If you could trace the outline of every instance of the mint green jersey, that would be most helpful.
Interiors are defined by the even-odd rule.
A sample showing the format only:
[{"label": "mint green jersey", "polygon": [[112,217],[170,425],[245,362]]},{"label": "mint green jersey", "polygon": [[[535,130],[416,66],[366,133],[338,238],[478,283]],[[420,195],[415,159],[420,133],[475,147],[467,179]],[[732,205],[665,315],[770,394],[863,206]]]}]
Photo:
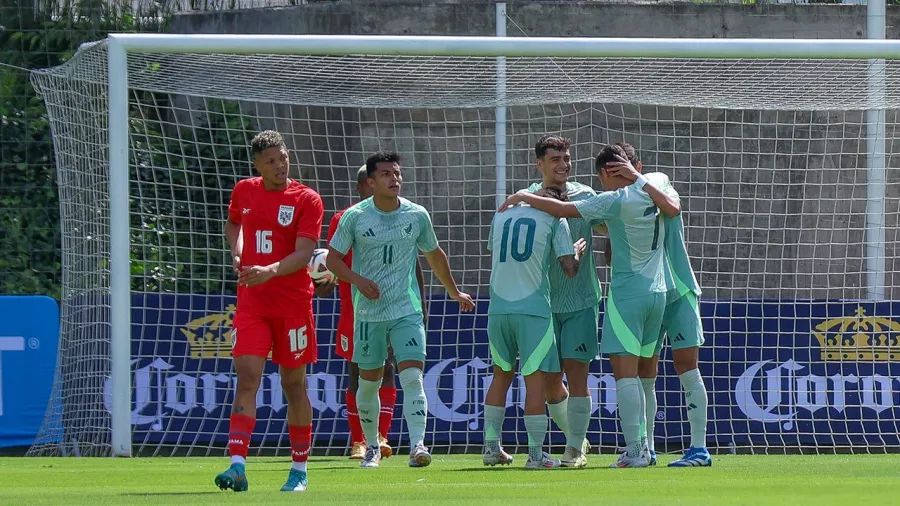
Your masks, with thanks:
[{"label": "mint green jersey", "polygon": [[665,292],[672,283],[665,257],[666,228],[662,225],[662,216],[650,197],[638,184],[634,184],[611,192],[604,192],[588,199],[574,202],[582,217],[590,222],[603,222],[607,225],[612,254],[610,289],[616,293],[617,300],[623,300],[653,293]]},{"label": "mint green jersey", "polygon": [[[667,298],[670,302],[688,293],[693,293],[698,296],[702,293],[691,265],[684,237],[683,222],[681,214],[672,218],[662,217],[666,232],[664,247],[666,254],[666,259],[671,277]],[[680,196],[671,184],[665,174],[659,173],[649,173],[645,175],[649,182],[661,189],[665,193],[676,200],[680,200]]]},{"label": "mint green jersey", "polygon": [[439,248],[431,219],[426,209],[401,197],[399,209],[386,213],[376,207],[371,197],[346,210],[340,220],[330,246],[345,255],[352,248],[352,270],[375,283],[380,291],[380,297],[372,301],[359,292],[354,285],[352,291],[355,317],[358,321],[377,322],[395,320],[414,313],[422,313],[421,295],[415,276],[418,251],[429,252]]},{"label": "mint green jersey", "polygon": [[[581,258],[579,268],[575,277],[570,278],[566,276],[559,262],[551,262],[549,275],[551,291],[551,304],[553,313],[567,313],[574,312],[591,307],[597,307],[601,298],[601,291],[593,256],[593,235],[591,225],[587,220],[580,218],[569,218],[567,221],[573,242],[583,238],[587,243],[585,253]],[[566,190],[569,201],[574,202],[592,197],[597,194],[591,187],[575,182],[566,182]],[[533,193],[543,188],[542,183],[534,183],[521,192]]]},{"label": "mint green jersey", "polygon": [[523,314],[551,318],[549,268],[551,263],[557,263],[556,258],[574,254],[573,243],[566,220],[557,218],[524,204],[519,205],[493,216],[487,247],[492,253],[492,269],[490,281],[490,297],[489,314]]}]

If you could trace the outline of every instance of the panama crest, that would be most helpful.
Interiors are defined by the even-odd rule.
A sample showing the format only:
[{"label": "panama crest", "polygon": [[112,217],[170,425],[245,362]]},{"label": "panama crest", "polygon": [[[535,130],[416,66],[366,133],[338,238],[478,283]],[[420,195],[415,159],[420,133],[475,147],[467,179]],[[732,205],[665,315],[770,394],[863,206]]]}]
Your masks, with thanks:
[{"label": "panama crest", "polygon": [[293,220],[295,207],[287,205],[282,205],[279,207],[278,218],[278,223],[283,226],[289,226]]}]

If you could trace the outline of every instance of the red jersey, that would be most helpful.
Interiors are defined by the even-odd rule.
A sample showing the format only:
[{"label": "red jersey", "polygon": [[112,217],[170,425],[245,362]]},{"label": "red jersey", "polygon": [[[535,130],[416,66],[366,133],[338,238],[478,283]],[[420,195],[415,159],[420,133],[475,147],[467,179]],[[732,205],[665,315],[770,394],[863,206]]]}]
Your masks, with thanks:
[{"label": "red jersey", "polygon": [[[242,268],[257,265],[265,266],[281,260],[294,252],[296,239],[301,237],[317,242],[320,236],[324,212],[324,207],[320,195],[310,188],[294,180],[289,180],[285,190],[267,191],[260,176],[240,181],[234,186],[228,212],[229,221],[240,223],[243,235]],[[291,274],[272,278],[263,284],[252,287],[238,286],[238,310],[262,316],[286,318],[307,315],[314,294],[312,282],[305,267]]]},{"label": "red jersey", "polygon": [[[351,285],[344,281],[340,280],[338,285],[340,304],[340,311],[338,329],[345,329],[345,332],[349,332],[349,338],[353,339],[354,319]],[[336,233],[340,219],[348,208],[337,212],[331,219],[327,233],[327,239],[329,244]],[[352,268],[352,248],[342,259],[347,266]]]}]

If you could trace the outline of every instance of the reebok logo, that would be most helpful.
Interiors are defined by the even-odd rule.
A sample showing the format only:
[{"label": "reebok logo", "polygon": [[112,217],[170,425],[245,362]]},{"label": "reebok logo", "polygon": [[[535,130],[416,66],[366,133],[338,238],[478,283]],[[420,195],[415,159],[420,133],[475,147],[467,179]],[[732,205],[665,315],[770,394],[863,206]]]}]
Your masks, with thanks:
[{"label": "reebok logo", "polygon": [[364,238],[365,237],[375,237],[374,231],[370,228],[363,233]]},{"label": "reebok logo", "polygon": [[583,343],[576,347],[575,351],[585,353],[587,352],[586,345]]},{"label": "reebok logo", "polygon": [[408,347],[415,347],[419,346],[417,341],[414,337],[407,342],[405,346]]},{"label": "reebok logo", "polygon": [[251,208],[242,208],[242,214],[246,215],[250,213],[251,212]]}]

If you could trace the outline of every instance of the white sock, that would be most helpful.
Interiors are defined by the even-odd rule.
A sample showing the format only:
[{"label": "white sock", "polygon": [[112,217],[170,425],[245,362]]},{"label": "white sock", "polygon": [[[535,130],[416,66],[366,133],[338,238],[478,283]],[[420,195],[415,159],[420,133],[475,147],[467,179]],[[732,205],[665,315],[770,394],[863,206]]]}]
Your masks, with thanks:
[{"label": "white sock", "polygon": [[649,450],[655,450],[654,443],[654,428],[657,409],[657,403],[655,387],[656,378],[640,378],[644,392],[646,407],[645,406],[646,428],[646,438]]},{"label": "white sock", "polygon": [[570,428],[568,416],[569,397],[567,394],[566,398],[559,402],[554,404],[547,403],[549,413],[551,418],[568,439],[570,435]]},{"label": "white sock", "polygon": [[234,455],[232,456],[231,457],[231,463],[234,464],[240,464],[244,465],[246,461],[245,457],[241,456]]},{"label": "white sock", "polygon": [[304,472],[308,471],[307,470],[307,462],[305,461],[303,462],[292,462],[292,469]]},{"label": "white sock", "polygon": [[616,382],[617,400],[620,422],[627,449],[628,457],[637,457],[642,454],[641,435],[641,420],[645,417],[644,398],[644,393],[638,378],[622,378]]},{"label": "white sock", "polygon": [[691,432],[691,446],[697,448],[706,448],[708,405],[707,392],[699,371],[699,369],[693,369],[678,376],[685,394],[685,401],[687,408],[687,417],[690,424]]},{"label": "white sock", "polygon": [[357,409],[359,414],[361,426],[368,445],[373,446],[378,446],[378,425],[380,410],[380,403],[379,390],[381,386],[381,381],[370,381],[360,377],[356,396],[357,402]]},{"label": "white sock", "polygon": [[411,448],[415,448],[418,443],[424,443],[424,439],[427,417],[427,400],[424,389],[423,380],[423,370],[416,368],[406,368],[398,374],[403,391],[403,414],[407,424]]}]

